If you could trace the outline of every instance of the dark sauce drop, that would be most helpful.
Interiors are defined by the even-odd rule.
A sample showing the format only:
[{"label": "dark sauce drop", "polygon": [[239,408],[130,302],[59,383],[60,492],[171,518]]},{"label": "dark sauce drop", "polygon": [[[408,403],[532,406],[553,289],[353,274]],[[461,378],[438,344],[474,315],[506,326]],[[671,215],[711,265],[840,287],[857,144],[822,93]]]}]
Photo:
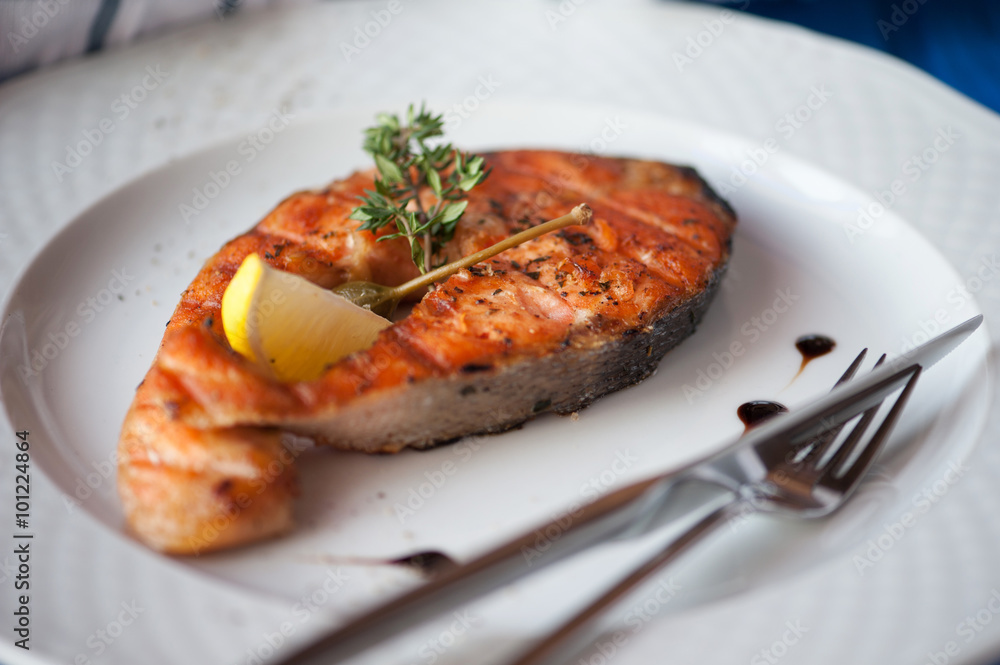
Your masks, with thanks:
[{"label": "dark sauce drop", "polygon": [[816,334],[800,336],[796,341],[796,347],[802,355],[802,362],[799,372],[801,372],[811,360],[829,353],[835,348],[836,342],[827,336]]},{"label": "dark sauce drop", "polygon": [[779,403],[775,402],[760,400],[755,400],[740,405],[737,410],[737,415],[744,424],[747,431],[748,430],[764,421],[777,415],[788,411],[787,407]]},{"label": "dark sauce drop", "polygon": [[392,564],[408,566],[416,569],[420,572],[427,575],[434,575],[444,570],[457,565],[455,561],[443,553],[435,551],[425,551],[390,561]]}]

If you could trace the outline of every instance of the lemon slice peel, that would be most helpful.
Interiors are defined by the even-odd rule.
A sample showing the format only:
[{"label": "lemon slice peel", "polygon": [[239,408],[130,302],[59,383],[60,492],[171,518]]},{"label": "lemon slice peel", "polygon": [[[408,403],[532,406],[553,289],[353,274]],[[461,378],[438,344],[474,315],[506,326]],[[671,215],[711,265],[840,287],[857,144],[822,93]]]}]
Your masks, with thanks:
[{"label": "lemon slice peel", "polygon": [[223,295],[222,304],[223,329],[232,348],[255,363],[275,379],[286,382],[309,381],[320,377],[330,365],[352,353],[370,347],[381,331],[391,325],[389,321],[297,275],[270,267],[255,254],[251,254],[243,261]]}]

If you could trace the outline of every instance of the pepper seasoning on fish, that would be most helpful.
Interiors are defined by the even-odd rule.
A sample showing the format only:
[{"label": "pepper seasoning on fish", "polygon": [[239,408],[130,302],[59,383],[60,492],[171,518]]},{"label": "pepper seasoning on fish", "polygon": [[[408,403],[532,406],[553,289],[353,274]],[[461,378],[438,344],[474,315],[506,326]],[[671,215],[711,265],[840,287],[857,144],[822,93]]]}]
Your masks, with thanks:
[{"label": "pepper seasoning on fish", "polygon": [[359,172],[318,192],[302,192],[286,199],[250,232],[227,243],[204,267],[185,293],[167,328],[160,350],[126,417],[119,445],[119,490],[131,529],[151,546],[173,553],[195,553],[248,543],[289,530],[295,491],[295,455],[280,444],[281,431],[307,436],[321,444],[365,452],[395,452],[406,447],[425,447],[470,434],[505,431],[545,411],[570,414],[608,393],[636,383],[650,375],[666,352],[693,332],[715,292],[728,261],[736,215],[692,169],[655,162],[548,151],[521,150],[484,154],[491,176],[471,192],[467,210],[446,250],[449,261],[478,251],[526,227],[562,214],[583,199],[594,209],[593,222],[539,237],[458,273],[432,288],[405,317],[380,333],[374,344],[331,365],[316,381],[280,383],[228,346],[218,312],[223,291],[245,257],[253,251],[273,267],[300,275],[326,288],[354,279],[396,285],[418,275],[404,240],[379,241],[348,218],[359,194],[372,187],[374,172]]}]

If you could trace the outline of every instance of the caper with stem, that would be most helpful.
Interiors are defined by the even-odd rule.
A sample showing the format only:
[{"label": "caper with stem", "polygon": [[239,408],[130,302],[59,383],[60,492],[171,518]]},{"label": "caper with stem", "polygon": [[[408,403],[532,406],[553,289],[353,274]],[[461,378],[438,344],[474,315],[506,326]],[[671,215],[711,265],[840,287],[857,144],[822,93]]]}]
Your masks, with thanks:
[{"label": "caper with stem", "polygon": [[396,287],[389,287],[366,281],[356,281],[348,282],[332,289],[333,292],[387,319],[391,318],[399,302],[408,295],[435,282],[442,280],[461,270],[493,257],[503,251],[521,244],[547,233],[572,225],[583,225],[589,222],[593,213],[591,208],[584,202],[572,209],[570,213],[520,232],[489,247],[438,268]]}]

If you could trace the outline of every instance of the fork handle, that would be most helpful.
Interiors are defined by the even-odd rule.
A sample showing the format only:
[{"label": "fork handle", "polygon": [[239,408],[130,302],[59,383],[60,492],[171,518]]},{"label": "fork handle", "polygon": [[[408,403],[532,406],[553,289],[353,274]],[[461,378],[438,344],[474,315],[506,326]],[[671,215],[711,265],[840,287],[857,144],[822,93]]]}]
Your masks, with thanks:
[{"label": "fork handle", "polygon": [[701,519],[612,586],[599,597],[515,661],[508,665],[534,665],[559,663],[584,646],[591,634],[586,630],[595,619],[648,577],[672,561],[727,520],[737,515],[743,501],[737,499],[717,508]]}]

